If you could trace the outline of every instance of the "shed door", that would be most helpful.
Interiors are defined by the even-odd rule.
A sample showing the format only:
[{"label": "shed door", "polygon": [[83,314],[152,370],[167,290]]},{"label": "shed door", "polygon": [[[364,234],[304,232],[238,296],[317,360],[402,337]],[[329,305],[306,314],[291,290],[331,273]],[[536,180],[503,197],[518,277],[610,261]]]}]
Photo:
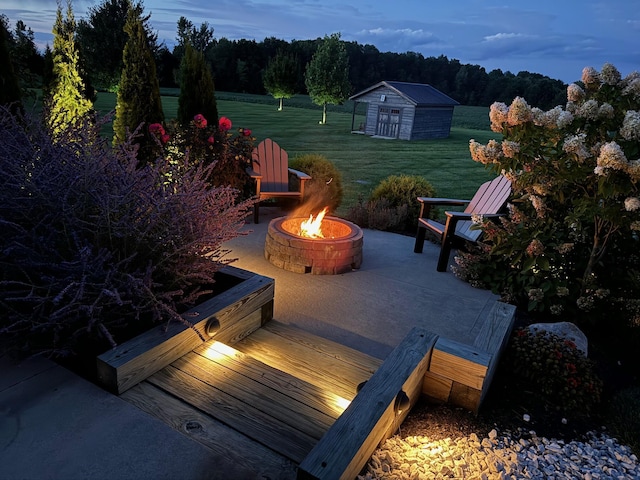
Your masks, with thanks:
[{"label": "shed door", "polygon": [[401,109],[397,108],[386,107],[380,106],[378,112],[378,117],[376,135],[394,138],[398,138],[401,114]]}]

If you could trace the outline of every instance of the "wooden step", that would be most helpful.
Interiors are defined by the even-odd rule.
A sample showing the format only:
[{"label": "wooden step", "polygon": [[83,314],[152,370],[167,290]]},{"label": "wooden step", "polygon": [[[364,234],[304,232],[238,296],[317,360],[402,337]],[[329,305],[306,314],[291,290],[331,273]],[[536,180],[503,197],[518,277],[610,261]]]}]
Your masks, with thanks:
[{"label": "wooden step", "polygon": [[266,364],[316,386],[325,391],[328,391],[351,401],[357,392],[357,386],[370,378],[383,362],[381,360],[337,343],[314,335],[295,327],[272,321],[238,343],[233,347],[255,358]]}]

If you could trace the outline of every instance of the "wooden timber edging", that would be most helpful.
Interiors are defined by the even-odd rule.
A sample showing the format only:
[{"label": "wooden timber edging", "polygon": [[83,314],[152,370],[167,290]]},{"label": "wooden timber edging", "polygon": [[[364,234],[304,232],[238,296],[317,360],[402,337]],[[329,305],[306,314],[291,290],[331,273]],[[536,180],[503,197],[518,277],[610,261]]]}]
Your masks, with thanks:
[{"label": "wooden timber edging", "polygon": [[193,327],[177,322],[172,322],[165,326],[158,326],[100,355],[97,360],[98,381],[107,389],[119,395],[204,343],[203,339],[211,338],[207,331],[209,322],[217,322],[217,329],[214,334],[215,340],[231,345],[262,326],[273,317],[274,283],[273,279],[231,266],[226,266],[218,273],[238,278],[240,282],[236,285],[184,313],[182,317]]},{"label": "wooden timber edging", "polygon": [[423,380],[431,359],[431,355],[437,336],[423,329],[414,328],[391,353],[380,367],[364,385],[347,408],[320,440],[299,466],[297,478],[302,480],[311,479],[352,479],[356,477],[380,443],[395,432],[421,394]]},{"label": "wooden timber edging", "polygon": [[433,401],[453,404],[477,413],[486,396],[502,353],[512,330],[515,316],[515,306],[496,301],[490,311],[472,345],[468,345],[448,339],[440,337],[435,344],[429,369],[425,374],[422,391],[427,398]]}]

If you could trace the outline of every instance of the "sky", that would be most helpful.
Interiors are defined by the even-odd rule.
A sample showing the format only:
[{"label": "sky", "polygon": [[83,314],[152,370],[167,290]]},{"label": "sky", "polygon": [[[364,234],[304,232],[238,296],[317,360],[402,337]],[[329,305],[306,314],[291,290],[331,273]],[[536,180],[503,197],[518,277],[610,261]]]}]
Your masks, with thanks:
[{"label": "sky", "polygon": [[[170,49],[175,43],[177,21],[182,15],[198,27],[206,21],[213,28],[215,38],[263,40],[271,36],[285,41],[313,39],[340,32],[342,40],[374,45],[382,52],[417,52],[427,57],[444,55],[465,64],[481,65],[487,72],[498,69],[516,74],[520,71],[538,73],[569,83],[580,79],[583,68],[589,66],[600,70],[605,63],[612,63],[624,76],[634,71],[640,71],[640,0],[536,0],[532,1],[456,0],[368,0],[363,2],[325,0],[143,0],[145,12],[151,15],[150,24]],[[52,42],[52,30],[57,7],[55,0],[0,0],[0,12],[9,17],[11,28],[19,18],[33,30],[39,49]],[[101,0],[73,0],[72,6],[76,20],[87,17],[87,9],[101,5]]]}]

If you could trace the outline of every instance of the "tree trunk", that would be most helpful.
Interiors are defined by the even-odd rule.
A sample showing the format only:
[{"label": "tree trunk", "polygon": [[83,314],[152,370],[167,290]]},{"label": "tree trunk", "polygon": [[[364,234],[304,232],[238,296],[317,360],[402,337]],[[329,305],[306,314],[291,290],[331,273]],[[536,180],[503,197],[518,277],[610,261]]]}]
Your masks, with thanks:
[{"label": "tree trunk", "polygon": [[283,109],[283,98],[282,96],[279,100],[279,106],[278,111],[282,111]]},{"label": "tree trunk", "polygon": [[324,125],[325,123],[326,125],[326,121],[327,103],[323,104],[323,111],[322,120],[320,123]]}]

